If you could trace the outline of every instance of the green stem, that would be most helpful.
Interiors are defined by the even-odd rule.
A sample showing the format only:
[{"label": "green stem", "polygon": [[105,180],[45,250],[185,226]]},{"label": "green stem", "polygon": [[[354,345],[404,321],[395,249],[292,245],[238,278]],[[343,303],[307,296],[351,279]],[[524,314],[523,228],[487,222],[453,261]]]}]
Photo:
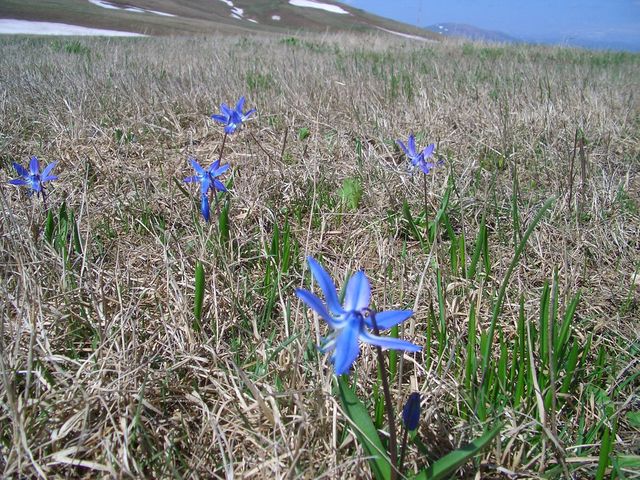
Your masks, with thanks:
[{"label": "green stem", "polygon": [[403,438],[400,456],[400,460],[398,465],[400,472],[404,472],[404,461],[407,443],[408,437],[408,432],[407,428],[404,428]]},{"label": "green stem", "polygon": [[[385,405],[388,419],[389,429],[389,444],[388,448],[391,461],[391,480],[396,480],[398,475],[397,456],[397,439],[395,425],[395,419],[389,386],[388,375],[384,358],[381,347],[376,346],[377,355],[380,372],[385,400]],[[374,334],[379,337],[379,330],[375,318],[375,312],[371,309],[369,312]]]},{"label": "green stem", "polygon": [[431,241],[429,233],[428,214],[428,200],[427,175],[423,173],[423,183],[424,205],[425,228],[425,237],[430,241]]}]

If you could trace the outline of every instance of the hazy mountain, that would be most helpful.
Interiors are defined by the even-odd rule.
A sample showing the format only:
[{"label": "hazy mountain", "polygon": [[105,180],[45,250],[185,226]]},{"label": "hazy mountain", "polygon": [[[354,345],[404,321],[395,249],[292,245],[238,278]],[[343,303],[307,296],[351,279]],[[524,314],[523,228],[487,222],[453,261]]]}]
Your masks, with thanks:
[{"label": "hazy mountain", "polygon": [[426,29],[444,36],[462,37],[471,40],[512,43],[521,41],[502,32],[486,30],[481,28],[466,24],[452,23],[441,23],[425,27]]}]

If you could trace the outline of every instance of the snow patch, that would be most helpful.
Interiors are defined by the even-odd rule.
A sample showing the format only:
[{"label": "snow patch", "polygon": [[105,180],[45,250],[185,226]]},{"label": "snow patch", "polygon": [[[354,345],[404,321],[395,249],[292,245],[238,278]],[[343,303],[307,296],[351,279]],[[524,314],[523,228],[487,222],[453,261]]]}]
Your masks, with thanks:
[{"label": "snow patch", "polygon": [[234,7],[234,5],[232,1],[230,0],[219,0],[221,1],[230,7]]},{"label": "snow patch", "polygon": [[232,10],[231,16],[237,19],[243,19],[243,9],[238,7],[233,7]]},{"label": "snow patch", "polygon": [[324,10],[332,13],[343,14],[349,14],[349,12],[340,7],[336,5],[329,4],[320,2],[315,0],[289,0],[289,4],[294,6],[303,7],[314,8]]},{"label": "snow patch", "polygon": [[271,19],[275,21],[280,21],[281,19],[282,18],[278,15],[273,15],[272,14]]},{"label": "snow patch", "polygon": [[249,22],[256,23],[256,24],[259,23],[257,20],[253,19],[247,19]]},{"label": "snow patch", "polygon": [[157,11],[153,10],[146,10],[147,12],[162,16],[173,17],[177,16],[176,15],[164,12]]},{"label": "snow patch", "polygon": [[103,29],[99,29],[59,23],[6,19],[0,19],[0,34],[20,34],[43,35],[80,36],[104,36],[127,37],[143,37],[147,35],[137,33]]},{"label": "snow patch", "polygon": [[175,15],[163,12],[152,10],[148,10],[132,6],[122,7],[115,5],[103,0],[87,0],[92,4],[106,9],[121,10],[133,12],[138,13],[150,13],[158,15],[171,17],[175,17]]},{"label": "snow patch", "polygon": [[121,8],[118,6],[113,5],[107,2],[99,0],[87,0],[92,4],[103,8],[110,9],[120,10]]},{"label": "snow patch", "polygon": [[432,40],[426,38],[415,35],[408,34],[391,30],[386,29],[381,27],[376,27],[379,29],[388,33],[407,38],[423,41],[428,42]]}]

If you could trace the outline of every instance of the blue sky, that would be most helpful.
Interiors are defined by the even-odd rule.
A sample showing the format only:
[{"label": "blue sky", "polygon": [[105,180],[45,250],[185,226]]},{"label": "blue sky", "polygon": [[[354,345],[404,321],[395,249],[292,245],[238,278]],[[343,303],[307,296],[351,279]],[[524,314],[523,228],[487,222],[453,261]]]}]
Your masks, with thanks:
[{"label": "blue sky", "polygon": [[620,48],[640,51],[640,0],[584,0],[580,1],[568,0],[449,0],[398,0],[394,1],[380,0],[341,0],[346,4],[383,16],[419,26],[426,26],[444,22],[464,23],[490,30],[497,30],[523,40],[538,42],[559,42],[606,48]]}]

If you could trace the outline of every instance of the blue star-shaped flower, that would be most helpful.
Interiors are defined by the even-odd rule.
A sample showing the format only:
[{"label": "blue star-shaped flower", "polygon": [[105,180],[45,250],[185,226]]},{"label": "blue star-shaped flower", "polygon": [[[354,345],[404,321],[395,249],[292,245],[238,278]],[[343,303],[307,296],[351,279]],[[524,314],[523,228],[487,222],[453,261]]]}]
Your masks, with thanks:
[{"label": "blue star-shaped flower", "polygon": [[[412,168],[419,167],[425,174],[429,174],[432,169],[437,165],[426,160],[434,154],[435,144],[431,144],[426,147],[419,153],[416,151],[415,138],[413,134],[411,134],[406,145],[400,140],[396,141],[405,153],[411,162]],[[438,162],[440,165],[442,162]]]},{"label": "blue star-shaped flower", "polygon": [[30,189],[29,192],[30,195],[34,193],[38,195],[42,194],[44,197],[44,182],[57,180],[58,176],[50,175],[57,162],[53,162],[47,165],[41,173],[40,171],[38,157],[32,156],[30,160],[29,169],[28,171],[21,165],[13,161],[13,165],[20,178],[10,180],[9,183],[15,185],[21,185],[26,186]]},{"label": "blue star-shaped flower", "polygon": [[210,189],[226,192],[227,190],[223,183],[216,178],[229,169],[230,165],[228,163],[224,165],[220,166],[220,158],[205,169],[199,164],[195,158],[188,158],[197,175],[185,178],[184,182],[196,182],[200,184],[201,194],[201,212],[206,221],[210,222],[210,203],[207,195]]},{"label": "blue star-shaped flower", "polygon": [[420,347],[409,342],[393,338],[376,336],[366,330],[373,328],[372,318],[375,314],[375,322],[379,330],[386,330],[406,320],[414,313],[410,310],[392,310],[374,314],[369,308],[370,298],[370,284],[363,271],[356,272],[347,282],[344,304],[340,305],[334,283],[319,263],[309,256],[307,260],[312,274],[324,294],[326,305],[314,294],[304,289],[296,289],[297,296],[328,323],[332,331],[324,341],[320,349],[323,353],[333,351],[331,358],[337,376],[348,372],[360,352],[359,341],[385,348],[414,352],[421,351]]},{"label": "blue star-shaped flower", "polygon": [[215,114],[211,115],[212,119],[224,125],[224,129],[225,133],[230,134],[234,133],[256,110],[252,109],[243,113],[243,109],[245,101],[245,97],[243,95],[238,101],[234,110],[224,103],[220,105],[221,114]]}]

